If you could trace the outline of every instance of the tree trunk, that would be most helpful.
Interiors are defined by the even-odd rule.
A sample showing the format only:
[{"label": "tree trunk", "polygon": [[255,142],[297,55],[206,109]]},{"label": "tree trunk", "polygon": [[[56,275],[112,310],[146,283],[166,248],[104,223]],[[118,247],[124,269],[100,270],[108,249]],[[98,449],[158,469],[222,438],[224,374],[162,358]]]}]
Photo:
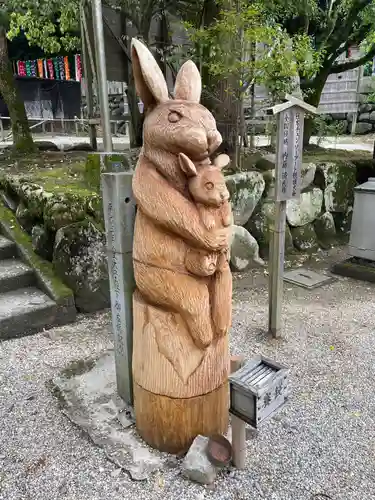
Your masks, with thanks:
[{"label": "tree trunk", "polygon": [[[318,107],[323,89],[325,85],[327,79],[329,75],[329,70],[323,68],[320,73],[316,76],[311,85],[304,87],[304,92],[308,91],[305,100],[306,102],[315,107]],[[305,117],[304,127],[303,146],[306,147],[308,146],[312,135],[314,126],[314,122],[313,117]]]},{"label": "tree trunk", "polygon": [[137,98],[133,75],[131,74],[128,80],[128,86],[126,91],[127,99],[131,121],[130,124],[130,147],[133,148],[141,147],[143,143],[143,125],[144,115],[140,113],[138,105],[138,98]]},{"label": "tree trunk", "polygon": [[11,124],[13,136],[13,146],[16,151],[24,153],[36,150],[30,130],[23,102],[19,95],[13,73],[11,64],[9,60],[8,53],[6,34],[4,27],[0,27],[0,92],[8,109],[9,115],[11,120]]}]

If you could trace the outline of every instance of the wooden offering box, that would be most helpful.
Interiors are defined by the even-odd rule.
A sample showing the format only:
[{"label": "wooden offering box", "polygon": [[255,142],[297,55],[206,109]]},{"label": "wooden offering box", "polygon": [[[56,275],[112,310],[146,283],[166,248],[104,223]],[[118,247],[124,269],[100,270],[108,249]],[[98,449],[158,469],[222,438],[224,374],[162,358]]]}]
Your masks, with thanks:
[{"label": "wooden offering box", "polygon": [[258,428],[259,424],[284,407],[288,399],[288,369],[284,366],[263,357],[259,357],[247,362],[242,368],[235,372],[229,377],[230,389],[230,412],[253,427]]}]

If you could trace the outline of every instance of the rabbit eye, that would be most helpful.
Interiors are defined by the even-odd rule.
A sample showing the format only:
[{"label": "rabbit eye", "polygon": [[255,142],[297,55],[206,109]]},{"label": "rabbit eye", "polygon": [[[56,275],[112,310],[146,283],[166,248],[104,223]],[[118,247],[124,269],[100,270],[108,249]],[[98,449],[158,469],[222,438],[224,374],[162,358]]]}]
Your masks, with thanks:
[{"label": "rabbit eye", "polygon": [[174,111],[171,111],[168,116],[168,121],[172,123],[175,123],[179,121],[182,117],[182,115]]},{"label": "rabbit eye", "polygon": [[207,182],[205,185],[206,189],[208,190],[212,190],[214,188],[214,184],[211,182]]}]

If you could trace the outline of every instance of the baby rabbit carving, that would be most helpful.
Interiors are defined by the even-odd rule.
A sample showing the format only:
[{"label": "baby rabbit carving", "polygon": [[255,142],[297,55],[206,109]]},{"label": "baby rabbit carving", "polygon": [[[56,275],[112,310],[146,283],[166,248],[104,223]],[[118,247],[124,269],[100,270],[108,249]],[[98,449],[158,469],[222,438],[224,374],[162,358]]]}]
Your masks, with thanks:
[{"label": "baby rabbit carving", "polygon": [[[181,168],[189,178],[188,185],[190,194],[197,205],[200,217],[209,231],[219,227],[229,227],[232,223],[232,219],[231,206],[229,202],[229,193],[221,169],[228,165],[230,161],[229,157],[224,154],[220,155],[214,160],[213,164],[195,166],[193,162],[184,154],[180,152],[179,159]],[[186,264],[187,270],[199,276],[208,276],[213,274],[218,270],[223,269],[229,260],[229,248],[226,248],[220,252],[206,252],[202,250],[189,249],[187,253]]]}]

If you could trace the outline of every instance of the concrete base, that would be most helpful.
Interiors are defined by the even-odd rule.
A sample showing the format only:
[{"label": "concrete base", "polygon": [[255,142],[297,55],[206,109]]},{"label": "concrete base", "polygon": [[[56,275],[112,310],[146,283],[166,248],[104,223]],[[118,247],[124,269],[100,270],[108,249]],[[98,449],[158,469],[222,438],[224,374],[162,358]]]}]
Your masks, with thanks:
[{"label": "concrete base", "polygon": [[149,450],[135,432],[132,412],[117,395],[114,352],[109,350],[96,360],[86,360],[75,363],[66,369],[52,381],[53,392],[59,398],[64,414],[75,424],[87,433],[93,442],[102,448],[109,459],[119,467],[127,471],[134,480],[147,480],[153,472],[163,467],[163,461],[159,453]]},{"label": "concrete base", "polygon": [[364,259],[360,259],[353,257],[342,262],[334,264],[331,269],[333,273],[339,275],[356,279],[370,282],[375,283],[375,262],[371,261],[365,261]]}]

